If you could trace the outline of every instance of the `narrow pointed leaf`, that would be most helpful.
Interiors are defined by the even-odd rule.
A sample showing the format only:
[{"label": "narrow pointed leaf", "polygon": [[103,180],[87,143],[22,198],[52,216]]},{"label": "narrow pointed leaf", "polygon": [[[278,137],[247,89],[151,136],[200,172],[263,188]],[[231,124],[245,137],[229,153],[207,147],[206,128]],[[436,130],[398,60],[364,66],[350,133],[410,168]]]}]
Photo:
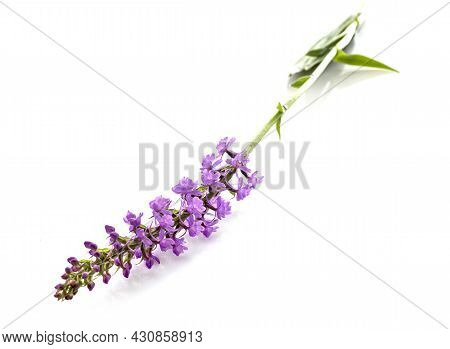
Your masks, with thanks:
[{"label": "narrow pointed leaf", "polygon": [[280,127],[281,129],[281,119],[283,115],[285,110],[281,103],[278,103],[277,108],[279,116],[276,123],[276,130],[278,134],[279,138],[280,140],[281,138],[281,132]]},{"label": "narrow pointed leaf", "polygon": [[291,84],[292,87],[299,88],[307,81],[308,81],[310,77],[309,75],[305,75],[300,77]]},{"label": "narrow pointed leaf", "polygon": [[356,54],[348,54],[341,50],[338,50],[336,56],[334,57],[334,61],[345,64],[368,67],[373,68],[387,70],[395,72],[399,72],[398,71],[380,62],[368,57],[362,55]]}]

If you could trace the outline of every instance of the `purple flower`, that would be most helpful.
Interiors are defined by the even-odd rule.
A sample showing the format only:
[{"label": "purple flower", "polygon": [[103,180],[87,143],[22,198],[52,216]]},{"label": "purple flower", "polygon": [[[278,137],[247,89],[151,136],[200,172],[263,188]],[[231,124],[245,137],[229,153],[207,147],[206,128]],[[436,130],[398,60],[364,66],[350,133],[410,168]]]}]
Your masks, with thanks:
[{"label": "purple flower", "polygon": [[227,160],[226,162],[235,168],[240,170],[246,173],[250,173],[250,169],[246,167],[246,165],[249,161],[248,157],[243,153],[238,153],[232,158]]},{"label": "purple flower", "polygon": [[213,170],[209,170],[205,169],[202,172],[201,179],[204,184],[210,186],[220,187],[224,188],[224,184],[219,181],[221,176],[219,172]]},{"label": "purple flower", "polygon": [[169,213],[168,208],[171,202],[171,200],[167,198],[161,197],[163,196],[159,196],[157,197],[149,203],[150,208],[152,209],[154,214],[157,213]]},{"label": "purple flower", "polygon": [[148,269],[151,269],[152,267],[155,263],[160,264],[160,262],[159,258],[153,255],[151,255],[145,260],[145,264]]},{"label": "purple flower", "polygon": [[163,238],[160,242],[159,244],[162,251],[166,251],[172,248],[172,247],[175,243],[175,241],[171,238]]},{"label": "purple flower", "polygon": [[264,177],[258,175],[257,171],[251,174],[252,175],[247,178],[247,181],[250,187],[254,189],[259,184],[262,182]]},{"label": "purple flower", "polygon": [[216,148],[219,154],[222,155],[229,150],[229,149],[233,143],[234,143],[235,139],[234,137],[230,138],[226,137],[222,139],[221,139],[217,145]]},{"label": "purple flower", "polygon": [[216,216],[218,219],[222,219],[226,217],[227,215],[231,214],[231,207],[230,202],[223,199],[221,198],[223,197],[218,196],[215,202],[216,204]]},{"label": "purple flower", "polygon": [[209,238],[213,232],[217,231],[218,228],[214,225],[216,225],[218,221],[216,220],[208,221],[204,220],[203,222],[204,226],[204,230],[202,231],[203,235],[207,238]]},{"label": "purple flower", "polygon": [[141,218],[143,215],[143,213],[141,213],[137,216],[133,213],[129,211],[128,211],[125,217],[124,218],[124,222],[128,224],[129,226],[129,230],[132,231],[136,229],[141,223]]},{"label": "purple flower", "polygon": [[179,182],[179,183],[172,188],[173,192],[183,195],[191,194],[194,195],[198,195],[200,194],[196,188],[197,188],[197,183],[191,180],[190,178],[184,177]]},{"label": "purple flower", "polygon": [[140,259],[142,256],[142,252],[140,247],[137,247],[134,251],[134,256],[138,259]]},{"label": "purple flower", "polygon": [[216,157],[215,154],[207,154],[209,155],[205,155],[202,160],[202,165],[201,169],[204,170],[204,169],[208,170],[212,170],[222,162],[222,160],[220,157]]},{"label": "purple flower", "polygon": [[203,200],[202,200],[197,197],[188,197],[187,200],[188,205],[187,206],[187,211],[192,214],[196,217],[198,218],[202,216],[202,215],[206,209],[203,204]]},{"label": "purple flower", "polygon": [[165,214],[163,215],[156,215],[155,218],[161,228],[168,232],[174,232],[175,230],[173,227],[174,223],[173,219],[172,214]]},{"label": "purple flower", "polygon": [[[159,245],[159,249],[164,252],[171,250],[177,257],[187,250],[185,239],[177,236],[188,233],[191,238],[201,235],[207,238],[217,231],[219,221],[231,214],[231,207],[230,202],[221,197],[221,192],[228,191],[235,196],[237,200],[243,200],[262,181],[262,177],[256,172],[251,173],[247,166],[249,159],[244,153],[236,153],[229,150],[235,139],[227,137],[219,141],[217,148],[219,156],[213,154],[205,155],[202,160],[201,181],[201,186],[189,178],[183,178],[172,189],[174,193],[179,194],[180,198],[173,204],[171,199],[159,196],[149,202],[149,206],[153,214],[149,223],[145,225],[141,223],[143,213],[135,214],[128,211],[124,219],[131,233],[127,236],[120,236],[113,226],[105,225],[105,230],[108,235],[111,246],[100,250],[95,243],[86,240],[84,244],[89,250],[89,254],[94,257],[89,260],[84,259],[80,263],[74,256],[68,259],[70,266],[65,268],[65,272],[61,277],[64,281],[57,285],[55,297],[59,300],[72,299],[80,287],[86,286],[91,291],[95,285],[92,280],[101,277],[104,283],[108,283],[111,277],[109,270],[114,265],[121,269],[124,277],[129,278],[134,259],[144,261],[148,269],[161,262],[153,253]],[[227,163],[232,166],[218,167],[222,162],[222,156],[227,153]],[[237,181],[237,189],[231,186]]]},{"label": "purple flower", "polygon": [[251,191],[251,187],[246,184],[243,183],[243,178],[241,177],[238,182],[237,199],[237,201],[241,201],[242,200],[249,195]]},{"label": "purple flower", "polygon": [[184,238],[174,238],[174,244],[172,250],[175,255],[178,256],[186,250],[189,249],[185,246],[184,245]]},{"label": "purple flower", "polygon": [[203,232],[204,230],[204,228],[202,224],[202,220],[196,220],[194,216],[192,215],[190,215],[184,223],[188,228],[189,235],[192,237],[194,237]]},{"label": "purple flower", "polygon": [[146,246],[150,246],[153,244],[151,240],[151,239],[148,238],[145,233],[145,230],[141,228],[138,228],[136,231],[136,235],[139,240]]}]

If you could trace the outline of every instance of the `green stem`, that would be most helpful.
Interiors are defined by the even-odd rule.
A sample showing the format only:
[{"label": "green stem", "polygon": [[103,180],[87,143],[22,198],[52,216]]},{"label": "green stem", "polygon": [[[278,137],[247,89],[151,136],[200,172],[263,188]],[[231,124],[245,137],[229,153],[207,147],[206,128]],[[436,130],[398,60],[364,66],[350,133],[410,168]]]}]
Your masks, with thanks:
[{"label": "green stem", "polygon": [[278,120],[282,116],[283,112],[278,111],[276,114],[271,117],[271,118],[264,126],[252,141],[248,144],[244,150],[245,155],[249,155],[272,127],[274,125],[275,125]]}]

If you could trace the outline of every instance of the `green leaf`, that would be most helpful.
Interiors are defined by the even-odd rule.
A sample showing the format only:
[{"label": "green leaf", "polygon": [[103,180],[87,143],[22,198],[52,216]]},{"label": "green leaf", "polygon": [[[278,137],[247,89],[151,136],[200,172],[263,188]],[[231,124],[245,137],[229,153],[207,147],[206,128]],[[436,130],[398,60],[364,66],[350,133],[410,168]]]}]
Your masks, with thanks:
[{"label": "green leaf", "polygon": [[309,80],[310,76],[311,75],[305,75],[300,77],[291,84],[292,87],[299,88],[307,81]]},{"label": "green leaf", "polygon": [[281,130],[280,132],[281,125],[281,119],[285,111],[284,107],[280,104],[282,103],[278,103],[277,107],[278,113],[277,113],[279,116],[276,123],[276,130],[278,134],[279,138],[280,140],[281,138]]},{"label": "green leaf", "polygon": [[368,57],[362,55],[356,54],[348,54],[343,51],[338,49],[336,56],[334,57],[334,61],[345,64],[368,67],[373,68],[387,70],[395,72],[399,72],[398,71],[380,62]]},{"label": "green leaf", "polygon": [[339,41],[345,37],[347,28],[355,22],[359,25],[358,19],[361,13],[357,13],[357,14],[350,16],[336,28],[325,36],[320,39],[312,46],[310,48],[307,53],[296,62],[294,71],[290,73],[290,76],[294,75],[298,73],[306,72],[314,69],[317,65],[321,63],[324,58]]}]

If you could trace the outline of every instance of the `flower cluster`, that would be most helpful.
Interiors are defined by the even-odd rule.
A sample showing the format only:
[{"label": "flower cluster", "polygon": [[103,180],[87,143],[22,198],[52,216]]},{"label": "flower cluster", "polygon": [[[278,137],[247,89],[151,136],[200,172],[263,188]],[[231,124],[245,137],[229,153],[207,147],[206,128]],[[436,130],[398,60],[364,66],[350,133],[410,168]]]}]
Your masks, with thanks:
[{"label": "flower cluster", "polygon": [[239,201],[245,198],[263,180],[257,172],[253,172],[246,166],[249,160],[245,153],[235,153],[230,149],[235,139],[226,137],[217,143],[217,154],[207,154],[202,160],[200,184],[188,178],[183,178],[171,190],[180,196],[179,207],[175,208],[170,199],[160,196],[152,200],[149,204],[151,215],[148,223],[143,223],[143,213],[136,214],[128,211],[123,220],[127,224],[129,233],[121,236],[113,226],[106,225],[105,230],[109,237],[109,246],[105,248],[100,248],[93,242],[87,241],[83,244],[88,250],[90,258],[78,260],[75,256],[68,258],[69,265],[62,276],[63,282],[55,286],[56,291],[55,296],[58,300],[71,300],[80,288],[86,286],[90,291],[94,288],[96,279],[101,278],[106,285],[110,280],[113,271],[121,270],[124,277],[128,278],[133,266],[133,261],[142,261],[149,270],[156,264],[160,264],[160,260],[156,254],[158,249],[164,252],[169,251],[178,256],[187,250],[185,236],[195,237],[201,235],[208,237],[218,230],[217,223],[231,213],[231,203],[223,197],[223,193],[228,192]]}]

